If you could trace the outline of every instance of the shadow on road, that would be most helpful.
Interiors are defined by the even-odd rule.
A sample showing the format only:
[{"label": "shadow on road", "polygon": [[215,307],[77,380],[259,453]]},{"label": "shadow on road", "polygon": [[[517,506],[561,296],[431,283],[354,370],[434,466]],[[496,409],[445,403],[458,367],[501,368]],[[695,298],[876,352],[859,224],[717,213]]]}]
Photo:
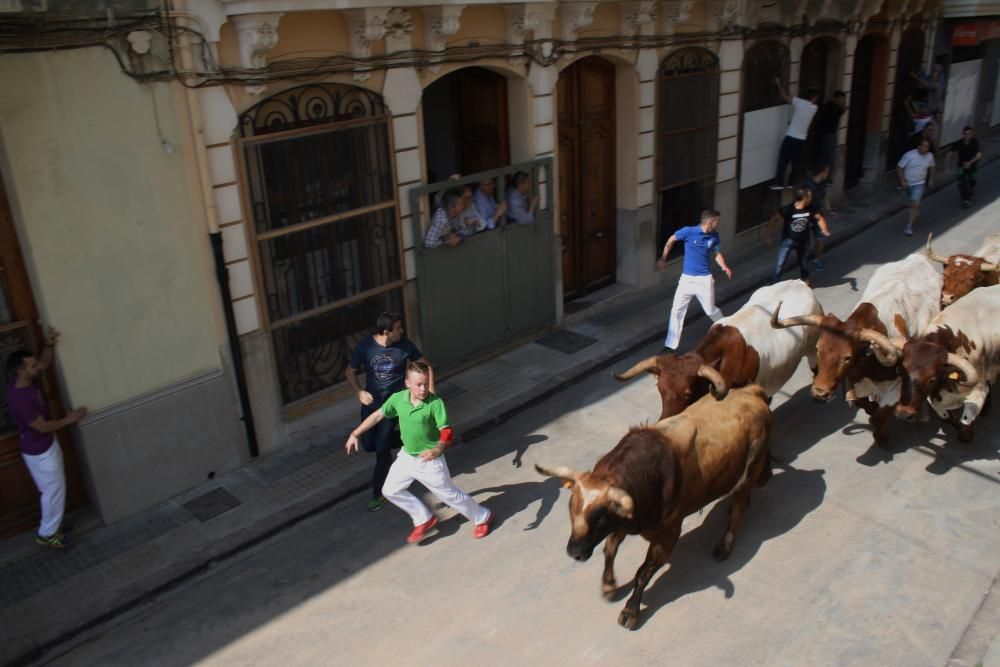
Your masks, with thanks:
[{"label": "shadow on road", "polygon": [[561,484],[558,478],[545,478],[536,481],[504,485],[479,489],[469,493],[474,497],[489,493],[496,494],[483,504],[496,514],[492,530],[498,530],[506,520],[525,510],[528,506],[537,501],[541,501],[534,520],[523,529],[532,530],[538,527],[551,511],[560,494]]},{"label": "shadow on road", "polygon": [[[735,596],[735,587],[730,576],[744,567],[756,554],[764,542],[789,532],[822,503],[826,490],[823,470],[805,471],[784,466],[773,475],[765,487],[752,491],[750,506],[737,533],[732,553],[727,560],[720,562],[713,559],[711,553],[727,525],[731,500],[718,502],[699,526],[681,536],[670,558],[669,567],[648,587],[643,596],[644,609],[640,615],[640,627],[662,607],[687,595],[715,587],[723,590],[726,598]],[[641,563],[619,563],[615,567],[619,573],[638,568]],[[620,601],[632,587],[632,581],[618,589],[615,600]]]}]

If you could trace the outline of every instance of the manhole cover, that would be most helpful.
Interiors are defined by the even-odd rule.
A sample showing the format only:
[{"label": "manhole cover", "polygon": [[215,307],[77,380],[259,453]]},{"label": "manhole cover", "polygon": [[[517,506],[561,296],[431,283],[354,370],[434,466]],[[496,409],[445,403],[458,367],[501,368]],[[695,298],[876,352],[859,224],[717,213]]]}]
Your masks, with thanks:
[{"label": "manhole cover", "polygon": [[237,498],[222,488],[217,488],[183,504],[184,508],[200,521],[205,522],[242,504]]},{"label": "manhole cover", "polygon": [[538,344],[567,354],[573,354],[597,342],[596,339],[568,330],[561,330],[534,341]]}]

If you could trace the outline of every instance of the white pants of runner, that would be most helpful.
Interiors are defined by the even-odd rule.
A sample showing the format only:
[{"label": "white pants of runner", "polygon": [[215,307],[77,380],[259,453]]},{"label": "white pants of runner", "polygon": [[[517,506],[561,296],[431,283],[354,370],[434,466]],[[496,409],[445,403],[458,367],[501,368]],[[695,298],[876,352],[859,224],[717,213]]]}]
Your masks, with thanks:
[{"label": "white pants of runner", "polygon": [[36,455],[30,455],[22,453],[22,457],[40,493],[41,519],[38,534],[46,539],[57,532],[63,520],[66,496],[66,488],[61,449],[57,439],[46,452]]},{"label": "white pants of runner", "polygon": [[414,480],[418,481],[441,500],[477,525],[484,523],[490,516],[490,512],[479,504],[470,496],[453,483],[444,455],[426,462],[401,450],[390,469],[382,490],[383,496],[389,501],[407,513],[415,526],[425,523],[432,517],[431,511],[408,489]]},{"label": "white pants of runner", "polygon": [[681,274],[674,296],[668,323],[668,329],[664,344],[665,346],[676,350],[680,341],[681,335],[688,306],[692,297],[697,298],[703,310],[714,322],[723,317],[721,310],[715,305],[714,294],[714,279],[712,275],[695,276],[686,274]]}]

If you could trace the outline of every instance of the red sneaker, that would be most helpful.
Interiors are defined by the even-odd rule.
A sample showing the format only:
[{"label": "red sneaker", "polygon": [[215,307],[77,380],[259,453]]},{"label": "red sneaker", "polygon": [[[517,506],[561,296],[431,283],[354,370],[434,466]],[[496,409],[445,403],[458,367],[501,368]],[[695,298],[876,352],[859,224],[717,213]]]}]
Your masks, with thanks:
[{"label": "red sneaker", "polygon": [[415,526],[407,539],[407,543],[414,543],[419,541],[425,537],[437,524],[437,518],[433,515],[429,520],[422,524]]},{"label": "red sneaker", "polygon": [[489,534],[494,517],[493,513],[491,512],[485,522],[475,525],[473,532],[473,536],[475,539],[479,539],[483,538]]}]

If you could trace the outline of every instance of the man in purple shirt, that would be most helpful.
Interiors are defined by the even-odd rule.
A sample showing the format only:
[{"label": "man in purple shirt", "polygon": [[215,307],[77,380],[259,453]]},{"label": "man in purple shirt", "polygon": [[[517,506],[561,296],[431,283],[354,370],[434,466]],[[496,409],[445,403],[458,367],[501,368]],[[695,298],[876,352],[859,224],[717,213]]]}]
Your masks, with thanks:
[{"label": "man in purple shirt", "polygon": [[63,519],[66,491],[62,454],[54,433],[66,426],[77,423],[88,412],[85,407],[69,411],[63,419],[52,420],[37,380],[52,363],[54,348],[60,334],[50,327],[42,353],[37,358],[24,350],[14,351],[7,357],[6,368],[13,379],[7,387],[8,409],[18,429],[22,457],[41,495],[41,520],[36,540],[40,545],[60,549],[70,544],[60,529]]}]

